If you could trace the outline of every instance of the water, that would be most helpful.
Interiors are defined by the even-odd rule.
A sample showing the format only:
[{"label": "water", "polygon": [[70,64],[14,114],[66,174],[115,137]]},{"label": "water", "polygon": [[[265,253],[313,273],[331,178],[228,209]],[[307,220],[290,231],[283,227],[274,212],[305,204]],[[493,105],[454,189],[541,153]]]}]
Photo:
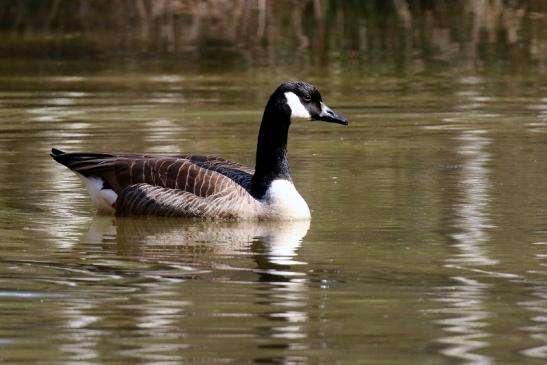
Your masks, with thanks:
[{"label": "water", "polygon": [[55,146],[71,151],[209,152],[252,165],[261,109],[277,80],[249,83],[242,74],[188,76],[180,73],[121,73],[21,77],[2,75],[0,221],[0,356],[5,363],[43,362],[50,363],[140,363],[160,364],[195,363],[378,364],[438,363],[463,364],[543,364],[547,356],[546,312],[547,183],[547,88],[544,83],[517,76],[503,80],[486,76],[451,74],[406,77],[378,76],[335,85],[310,75],[330,105],[352,121],[349,127],[301,122],[290,130],[289,158],[296,185],[312,208],[312,223],[230,224],[144,218],[97,218],[77,177],[48,157],[48,148]]},{"label": "water", "polygon": [[[547,363],[547,85],[541,67],[525,63],[476,67],[418,59],[403,67],[352,59],[300,68],[298,60],[273,67],[222,67],[222,63],[201,69],[173,59],[51,59],[1,60],[0,65],[0,359],[3,363],[100,364],[216,364],[543,364]],[[47,155],[52,146],[70,151],[179,152],[212,153],[253,166],[261,110],[270,93],[282,80],[303,78],[317,85],[328,105],[352,121],[348,127],[304,122],[292,125],[289,138],[289,162],[296,185],[312,209],[312,222],[244,223],[211,223],[172,219],[96,217],[78,178]]]}]

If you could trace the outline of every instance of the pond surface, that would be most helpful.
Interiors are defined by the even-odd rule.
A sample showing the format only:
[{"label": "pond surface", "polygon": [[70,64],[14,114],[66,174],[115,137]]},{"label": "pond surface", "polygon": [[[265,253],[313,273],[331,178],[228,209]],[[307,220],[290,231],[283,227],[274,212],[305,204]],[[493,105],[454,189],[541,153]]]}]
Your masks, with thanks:
[{"label": "pond surface", "polygon": [[[416,73],[366,72],[348,69],[341,74],[278,72],[268,76],[260,71],[180,72],[169,65],[105,68],[70,64],[45,65],[36,60],[15,70],[3,63],[0,86],[0,360],[5,363],[98,364],[218,364],[546,364],[547,356],[547,85],[544,74],[479,73],[463,68]],[[317,123],[299,123],[290,127],[289,163],[297,187],[312,209],[312,222],[249,223],[211,223],[170,219],[97,217],[78,178],[47,155],[52,146],[70,151],[189,152],[217,154],[252,166],[261,111],[269,95],[282,80],[299,77],[315,83],[329,105],[352,121],[348,127]]]}]

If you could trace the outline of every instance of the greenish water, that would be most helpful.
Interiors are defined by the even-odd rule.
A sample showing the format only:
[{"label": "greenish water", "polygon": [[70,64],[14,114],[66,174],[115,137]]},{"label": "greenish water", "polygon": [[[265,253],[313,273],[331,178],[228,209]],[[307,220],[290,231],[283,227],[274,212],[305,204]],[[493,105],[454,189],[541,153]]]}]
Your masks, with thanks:
[{"label": "greenish water", "polygon": [[374,364],[544,364],[547,357],[547,261],[547,84],[538,78],[520,75],[489,76],[457,71],[417,75],[364,74],[346,73],[335,79],[304,75],[318,86],[328,104],[351,120],[349,128],[308,122],[294,125],[290,131],[289,160],[296,184],[312,209],[312,223],[229,224],[157,219],[96,217],[78,178],[47,156],[51,146],[73,151],[211,152],[252,165],[259,121],[266,98],[280,80],[243,73],[191,74],[169,70],[123,70],[77,73],[63,64],[51,76],[29,70],[28,75],[4,73],[0,79],[0,234],[0,359],[6,363],[125,363],[164,364],[195,363]]},{"label": "greenish water", "polygon": [[[545,49],[545,1],[498,2],[356,1],[236,2],[222,9],[221,2],[141,2],[149,6],[140,10],[131,2],[45,2],[7,2],[0,12],[2,40],[0,47],[0,362],[8,364],[382,364],[545,364],[547,360],[547,92]],[[97,217],[78,178],[48,156],[50,148],[101,152],[212,153],[253,166],[257,134],[263,106],[276,85],[289,79],[303,79],[317,85],[328,105],[351,120],[349,127],[303,122],[292,125],[289,138],[289,163],[297,187],[312,209],[312,222],[245,223],[233,224],[163,219]]]}]

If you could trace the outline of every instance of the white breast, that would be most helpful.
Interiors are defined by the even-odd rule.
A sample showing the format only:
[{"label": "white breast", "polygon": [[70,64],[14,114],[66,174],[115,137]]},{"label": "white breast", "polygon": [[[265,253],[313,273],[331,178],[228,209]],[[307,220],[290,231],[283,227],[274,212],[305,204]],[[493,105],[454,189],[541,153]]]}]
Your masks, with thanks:
[{"label": "white breast", "polygon": [[272,182],[265,195],[263,202],[267,205],[268,213],[273,217],[277,217],[281,219],[310,219],[311,215],[308,205],[296,189],[293,183],[287,180],[279,179]]}]

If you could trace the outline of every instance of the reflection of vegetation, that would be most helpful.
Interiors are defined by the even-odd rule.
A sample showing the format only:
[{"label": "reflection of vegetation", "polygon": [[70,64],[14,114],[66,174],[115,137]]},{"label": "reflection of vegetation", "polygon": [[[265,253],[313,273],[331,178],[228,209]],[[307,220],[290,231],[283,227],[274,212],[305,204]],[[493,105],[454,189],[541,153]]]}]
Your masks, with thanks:
[{"label": "reflection of vegetation", "polygon": [[[390,0],[358,1],[312,0],[302,1],[292,0],[127,0],[123,1],[89,0],[64,1],[60,0],[5,0],[0,7],[0,25],[5,33],[16,34],[14,43],[32,39],[31,35],[44,34],[55,34],[78,40],[79,46],[84,38],[86,47],[102,53],[115,48],[127,52],[159,52],[172,53],[199,50],[224,48],[238,54],[238,59],[269,64],[291,61],[296,58],[307,59],[324,64],[334,59],[352,59],[382,62],[387,59],[404,64],[426,59],[445,61],[456,59],[475,61],[485,60],[532,61],[544,65],[547,47],[547,2],[540,0],[486,1],[464,0],[446,2],[419,0]],[[215,57],[215,52],[199,53],[200,61]],[[55,43],[62,49],[67,43]]]}]

